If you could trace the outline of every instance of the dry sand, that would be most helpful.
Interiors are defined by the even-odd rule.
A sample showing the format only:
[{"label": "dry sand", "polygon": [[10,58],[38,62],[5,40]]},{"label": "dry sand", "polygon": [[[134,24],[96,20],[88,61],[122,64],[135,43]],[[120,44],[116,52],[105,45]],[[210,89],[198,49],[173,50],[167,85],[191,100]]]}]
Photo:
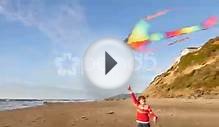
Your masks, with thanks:
[{"label": "dry sand", "polygon": [[[74,103],[69,103],[49,104],[42,106],[8,111],[4,111],[0,112],[0,127],[135,127],[135,109],[130,102],[130,100],[122,100],[116,101],[109,101]],[[219,99],[211,99],[207,100],[201,99],[194,100],[182,99],[152,99],[148,101],[152,106],[152,107],[159,117],[159,121],[157,125],[152,125],[155,127],[205,127],[219,127]]]}]

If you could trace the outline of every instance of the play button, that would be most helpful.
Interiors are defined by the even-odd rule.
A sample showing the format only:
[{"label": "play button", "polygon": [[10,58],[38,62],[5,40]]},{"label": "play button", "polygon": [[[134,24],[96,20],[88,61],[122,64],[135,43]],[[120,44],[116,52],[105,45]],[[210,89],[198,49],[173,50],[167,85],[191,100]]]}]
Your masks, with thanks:
[{"label": "play button", "polygon": [[92,44],[87,50],[84,57],[83,63],[83,67],[84,73],[86,77],[91,83],[92,84],[100,88],[109,89],[114,89],[122,86],[123,85],[127,84],[132,74],[134,67],[134,59],[131,51],[128,46],[124,44],[124,42],[114,39],[103,39]]},{"label": "play button", "polygon": [[106,51],[105,54],[105,76],[117,63]]}]

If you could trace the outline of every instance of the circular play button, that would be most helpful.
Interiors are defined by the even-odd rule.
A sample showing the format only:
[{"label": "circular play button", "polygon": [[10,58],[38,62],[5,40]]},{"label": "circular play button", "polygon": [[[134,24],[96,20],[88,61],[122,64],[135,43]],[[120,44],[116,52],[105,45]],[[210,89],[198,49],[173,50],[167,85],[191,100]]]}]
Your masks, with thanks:
[{"label": "circular play button", "polygon": [[134,69],[134,58],[130,49],[124,43],[124,42],[114,39],[103,39],[92,44],[87,50],[85,54],[83,63],[85,75],[89,80],[90,82],[98,87],[106,89],[113,89],[121,86],[127,83]]}]

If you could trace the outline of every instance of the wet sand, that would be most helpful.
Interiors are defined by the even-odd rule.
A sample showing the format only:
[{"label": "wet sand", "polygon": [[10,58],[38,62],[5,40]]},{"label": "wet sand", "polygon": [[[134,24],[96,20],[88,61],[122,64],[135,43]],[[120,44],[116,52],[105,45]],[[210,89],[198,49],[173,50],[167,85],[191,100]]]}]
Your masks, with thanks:
[{"label": "wet sand", "polygon": [[[0,127],[135,127],[135,109],[128,98],[128,100],[117,100],[109,101],[91,102],[71,103],[67,103],[47,104],[42,106],[8,111],[4,111],[0,112]],[[190,99],[150,99],[147,103],[151,104],[154,111],[159,117],[159,121],[157,125],[151,125],[157,127],[219,127],[219,99],[198,99],[194,100]]]}]

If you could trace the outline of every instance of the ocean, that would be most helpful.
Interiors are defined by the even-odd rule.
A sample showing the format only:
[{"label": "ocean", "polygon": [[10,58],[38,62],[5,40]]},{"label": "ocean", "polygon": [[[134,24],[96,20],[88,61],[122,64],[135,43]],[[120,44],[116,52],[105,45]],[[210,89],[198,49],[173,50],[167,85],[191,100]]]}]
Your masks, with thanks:
[{"label": "ocean", "polygon": [[19,109],[31,107],[40,106],[45,104],[46,102],[51,103],[60,103],[77,102],[86,102],[93,101],[95,100],[81,99],[75,99],[71,100],[67,99],[47,99],[43,100],[31,99],[0,99],[0,111],[4,111],[8,110]]}]

